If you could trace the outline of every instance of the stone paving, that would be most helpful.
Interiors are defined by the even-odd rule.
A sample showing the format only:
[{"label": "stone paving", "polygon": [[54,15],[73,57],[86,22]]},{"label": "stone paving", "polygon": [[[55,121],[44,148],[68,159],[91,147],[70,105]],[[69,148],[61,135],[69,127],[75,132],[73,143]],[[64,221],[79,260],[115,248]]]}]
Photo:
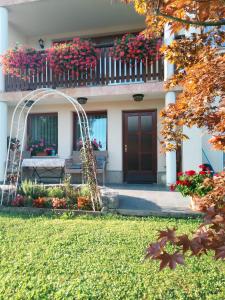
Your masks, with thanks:
[{"label": "stone paving", "polygon": [[119,198],[119,208],[117,209],[118,213],[126,215],[146,216],[148,215],[171,216],[182,216],[197,215],[189,208],[190,200],[187,198],[182,197],[179,193],[175,192],[170,192],[167,187],[154,184],[123,184],[121,185],[108,185],[108,187],[118,194]]}]

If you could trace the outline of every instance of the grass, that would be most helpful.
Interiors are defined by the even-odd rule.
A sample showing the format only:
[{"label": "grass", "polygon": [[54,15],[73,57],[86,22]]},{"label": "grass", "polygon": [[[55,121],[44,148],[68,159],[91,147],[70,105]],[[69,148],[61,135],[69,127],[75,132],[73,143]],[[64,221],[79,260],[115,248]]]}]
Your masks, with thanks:
[{"label": "grass", "polygon": [[169,226],[179,225],[180,231],[190,232],[198,226],[198,220],[182,220],[155,218],[147,218],[143,219],[115,217],[78,217],[74,219],[39,217],[26,217],[19,215],[1,214],[0,215],[0,300],[29,299],[72,299],[111,299],[158,299],[162,300],[197,299],[225,299],[225,263],[213,261],[211,256],[205,256],[199,260],[193,257],[188,259],[185,267],[178,267],[177,271],[165,270],[158,272],[158,263],[152,261],[142,262],[144,250],[150,241],[154,240],[157,230]]}]

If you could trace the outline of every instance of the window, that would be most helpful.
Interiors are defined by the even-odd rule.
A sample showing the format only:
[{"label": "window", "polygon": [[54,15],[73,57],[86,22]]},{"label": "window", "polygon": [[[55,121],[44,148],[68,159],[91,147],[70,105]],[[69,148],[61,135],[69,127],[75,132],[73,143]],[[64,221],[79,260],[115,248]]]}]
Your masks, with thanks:
[{"label": "window", "polygon": [[[107,112],[87,112],[87,114],[90,130],[90,135],[93,147],[94,150],[105,151],[107,148]],[[80,148],[82,144],[79,125],[78,120],[76,113],[74,113],[74,150],[80,150]]]},{"label": "window", "polygon": [[58,143],[58,114],[56,113],[45,113],[41,114],[30,114],[28,117],[28,125],[27,129],[28,137],[28,146],[32,146],[32,144],[36,144],[41,142],[39,141],[43,141],[46,148],[50,147],[54,148],[57,153]]}]

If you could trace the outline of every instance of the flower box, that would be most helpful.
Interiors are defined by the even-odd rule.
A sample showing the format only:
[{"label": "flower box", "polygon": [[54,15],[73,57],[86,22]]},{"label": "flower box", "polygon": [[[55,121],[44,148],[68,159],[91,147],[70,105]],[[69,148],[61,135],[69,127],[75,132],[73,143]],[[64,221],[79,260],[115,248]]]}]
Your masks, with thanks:
[{"label": "flower box", "polygon": [[47,156],[47,154],[44,150],[43,152],[38,152],[37,151],[36,156],[44,157],[42,156]]}]

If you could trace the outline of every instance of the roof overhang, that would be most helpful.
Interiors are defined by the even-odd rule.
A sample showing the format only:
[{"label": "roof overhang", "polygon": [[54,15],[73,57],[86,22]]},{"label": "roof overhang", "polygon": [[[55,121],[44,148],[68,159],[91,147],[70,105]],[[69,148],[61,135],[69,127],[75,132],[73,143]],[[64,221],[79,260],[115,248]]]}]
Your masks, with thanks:
[{"label": "roof overhang", "polygon": [[145,25],[144,20],[144,16],[141,16],[136,13],[132,5],[126,5],[120,1],[102,0],[30,0],[0,0],[0,6],[2,2],[8,7],[9,13],[9,20],[10,24],[25,36],[29,38],[41,36],[55,35],[65,33],[87,32],[91,30],[96,32],[100,29],[105,29],[106,33],[114,28],[126,29],[123,31],[138,29],[143,29]]}]

